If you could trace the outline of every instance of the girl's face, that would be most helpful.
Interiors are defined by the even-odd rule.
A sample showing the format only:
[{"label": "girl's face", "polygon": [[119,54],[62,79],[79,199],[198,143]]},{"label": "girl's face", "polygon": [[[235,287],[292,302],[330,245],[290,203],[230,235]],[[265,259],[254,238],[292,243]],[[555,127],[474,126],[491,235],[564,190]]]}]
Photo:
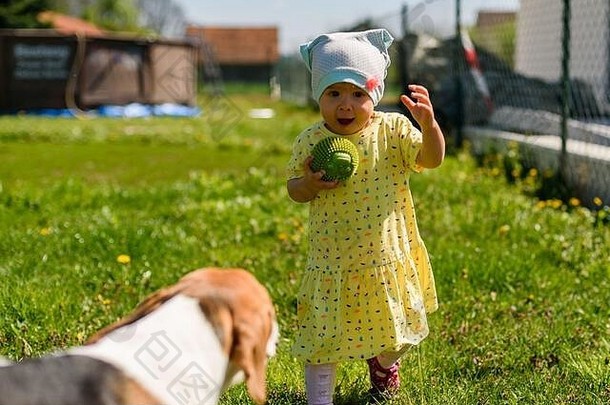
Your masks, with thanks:
[{"label": "girl's face", "polygon": [[333,132],[340,135],[351,135],[361,130],[369,124],[373,115],[374,109],[374,105],[372,100],[365,91],[354,85],[349,83],[335,83],[326,88],[323,92],[319,101],[320,111],[325,123],[326,127]]}]

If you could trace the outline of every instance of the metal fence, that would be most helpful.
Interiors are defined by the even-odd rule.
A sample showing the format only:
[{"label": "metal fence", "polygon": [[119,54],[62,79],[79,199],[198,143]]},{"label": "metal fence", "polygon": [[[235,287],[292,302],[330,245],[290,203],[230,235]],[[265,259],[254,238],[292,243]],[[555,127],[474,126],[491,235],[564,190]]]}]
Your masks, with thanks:
[{"label": "metal fence", "polygon": [[[387,81],[388,94],[383,101],[391,107],[397,105],[397,96],[406,83],[417,82],[425,85],[430,89],[437,116],[453,143],[459,147],[468,139],[477,154],[514,148],[519,150],[523,168],[536,168],[538,173],[551,173],[563,183],[563,196],[577,196],[586,205],[607,205],[610,200],[610,3],[606,0],[520,0],[514,11],[479,10],[476,20],[467,21],[462,11],[467,5],[459,0],[423,0],[417,3],[410,2],[401,9],[389,14],[354,23],[352,27],[337,27],[336,31],[386,27],[397,39],[391,50],[392,64]],[[309,99],[308,77],[304,66],[296,56],[282,59],[278,71],[283,97],[303,104]],[[454,9],[453,18],[446,18],[448,9]]]},{"label": "metal fence", "polygon": [[[594,207],[610,202],[610,3],[606,0],[521,0],[514,21],[486,25],[484,20],[470,31],[478,62],[468,58],[468,46],[464,47],[467,63],[471,72],[478,66],[483,82],[490,95],[490,107],[484,114],[480,106],[465,98],[465,124],[477,124],[478,128],[464,127],[464,135],[471,140],[480,154],[491,147],[504,148],[517,145],[523,169],[532,168],[534,173],[545,173],[561,187],[551,190],[563,198],[578,197],[584,204]],[[472,86],[476,74],[471,74],[471,78],[464,78],[465,85],[477,90],[470,97],[475,98],[481,95],[480,86]],[[528,172],[522,169],[522,176]]]}]

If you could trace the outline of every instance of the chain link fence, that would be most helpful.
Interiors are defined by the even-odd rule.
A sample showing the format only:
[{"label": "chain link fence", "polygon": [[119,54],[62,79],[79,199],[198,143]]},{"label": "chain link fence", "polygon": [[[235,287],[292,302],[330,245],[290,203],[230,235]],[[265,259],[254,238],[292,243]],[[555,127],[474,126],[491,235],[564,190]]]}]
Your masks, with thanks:
[{"label": "chain link fence", "polygon": [[[427,0],[416,3],[410,2],[395,12],[357,22],[351,27],[337,27],[336,31],[385,27],[397,39],[391,49],[392,65],[388,74],[383,108],[399,108],[398,95],[407,83],[416,82],[429,87],[438,119],[453,144],[461,147],[464,140],[469,141],[475,154],[481,155],[492,152],[518,154],[522,173],[537,173],[555,181],[554,193],[562,198],[577,197],[588,206],[608,205],[610,199],[610,3],[606,0],[520,0],[514,10],[479,10],[474,21],[463,21],[461,10],[469,5],[457,0]],[[283,58],[277,70],[283,98],[301,104],[310,102],[308,73],[297,55]],[[551,198],[550,192],[540,198]],[[454,9],[452,17],[446,12]]]},{"label": "chain link fence", "polygon": [[[477,65],[490,94],[490,108],[486,111],[466,97],[464,113],[465,124],[472,126],[464,128],[465,136],[473,142],[476,152],[482,154],[492,148],[519,153],[520,176],[536,173],[545,177],[540,198],[560,197],[566,199],[576,197],[592,208],[610,202],[610,3],[606,0],[521,0],[513,21],[509,18],[492,25],[494,15],[479,14],[478,24],[470,30],[478,62],[466,58],[469,69]],[[468,96],[474,98],[483,94],[470,78],[465,78],[466,85],[478,90]]]}]

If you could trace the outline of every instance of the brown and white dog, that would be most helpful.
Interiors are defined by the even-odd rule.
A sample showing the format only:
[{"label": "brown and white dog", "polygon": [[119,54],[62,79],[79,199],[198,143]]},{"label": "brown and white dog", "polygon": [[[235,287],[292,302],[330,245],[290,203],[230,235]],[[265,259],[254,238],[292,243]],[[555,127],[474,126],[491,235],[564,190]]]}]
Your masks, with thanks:
[{"label": "brown and white dog", "polygon": [[265,372],[268,358],[274,354],[278,338],[278,331],[274,308],[267,290],[247,271],[240,269],[221,269],[210,268],[192,271],[174,285],[160,290],[146,298],[130,315],[98,332],[83,346],[49,356],[0,366],[0,405],[207,405],[217,403],[220,395],[227,387],[245,379],[248,393],[256,403],[261,404],[266,400]]}]

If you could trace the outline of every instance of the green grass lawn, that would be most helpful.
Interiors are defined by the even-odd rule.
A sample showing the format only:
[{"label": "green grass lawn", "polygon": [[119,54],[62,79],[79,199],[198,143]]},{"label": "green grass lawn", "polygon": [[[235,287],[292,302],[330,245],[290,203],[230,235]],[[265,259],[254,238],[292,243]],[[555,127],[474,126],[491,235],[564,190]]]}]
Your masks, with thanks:
[{"label": "green grass lawn", "polygon": [[[211,100],[203,100],[204,115],[194,118],[114,119],[56,119],[0,116],[0,354],[17,360],[80,344],[93,332],[130,311],[147,294],[174,281],[188,271],[205,266],[240,266],[250,270],[268,287],[277,308],[282,337],[278,356],[272,359],[268,372],[270,404],[305,404],[302,366],[289,355],[295,328],[296,291],[305,262],[307,207],[290,201],[285,191],[284,167],[296,133],[317,118],[316,113],[285,105],[258,94],[231,94],[216,107]],[[406,355],[401,370],[403,388],[393,404],[590,404],[610,402],[610,267],[609,258],[610,228],[595,221],[595,215],[584,208],[540,203],[507,183],[493,170],[479,168],[465,151],[448,157],[442,167],[411,178],[421,231],[432,256],[441,308],[430,316],[430,337]],[[335,404],[364,404],[368,381],[364,363],[345,364],[340,367]],[[225,394],[222,404],[250,404],[242,385]],[[248,118],[250,108],[274,108],[276,117],[266,120]],[[128,255],[129,263],[118,261],[120,255]]]}]

